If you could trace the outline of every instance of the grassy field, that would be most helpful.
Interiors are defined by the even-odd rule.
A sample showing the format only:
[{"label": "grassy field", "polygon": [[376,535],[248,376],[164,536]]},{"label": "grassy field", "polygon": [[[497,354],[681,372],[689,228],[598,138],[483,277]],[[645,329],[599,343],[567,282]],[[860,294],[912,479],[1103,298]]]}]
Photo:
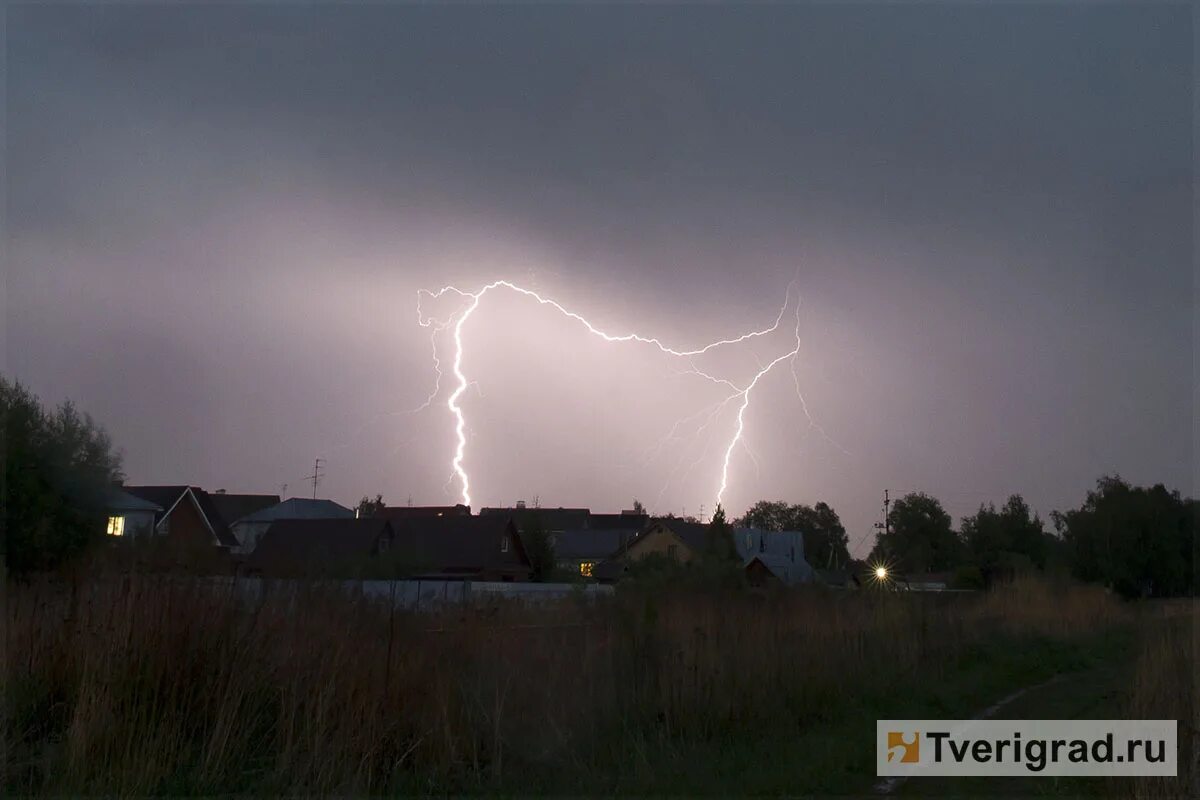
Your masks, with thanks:
[{"label": "grassy field", "polygon": [[[249,607],[204,581],[134,576],[73,586],[48,581],[7,588],[4,786],[8,794],[479,794],[864,795],[874,793],[874,723],[877,718],[968,717],[1015,690],[1064,673],[1084,676],[1053,697],[1063,715],[1170,717],[1194,721],[1194,667],[1192,607],[1127,606],[1094,588],[1025,581],[992,593],[941,595],[813,591],[769,593],[629,590],[599,605],[507,606],[415,616],[313,590],[291,602],[273,598]],[[1034,792],[1182,798],[1195,772],[1174,781],[1035,785]],[[924,793],[938,787],[905,785],[900,794]],[[941,793],[974,792],[978,787],[941,786]],[[1193,746],[1194,734],[1184,725],[1184,748]]]}]

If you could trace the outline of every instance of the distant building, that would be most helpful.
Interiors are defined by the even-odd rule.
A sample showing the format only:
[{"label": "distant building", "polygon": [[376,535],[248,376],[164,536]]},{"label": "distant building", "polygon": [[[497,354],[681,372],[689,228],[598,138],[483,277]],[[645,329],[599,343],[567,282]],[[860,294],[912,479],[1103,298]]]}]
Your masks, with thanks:
[{"label": "distant building", "polygon": [[231,524],[231,531],[236,541],[235,552],[245,554],[253,552],[261,538],[274,522],[285,520],[311,520],[346,519],[355,517],[355,511],[326,499],[291,498],[280,503],[276,496],[274,504],[259,509],[238,518]]},{"label": "distant building", "polygon": [[585,578],[596,578],[595,570],[598,565],[623,549],[639,535],[638,528],[619,529],[620,528],[598,530],[588,529],[562,531],[551,535],[556,562],[560,569],[577,574]]},{"label": "distant building", "polygon": [[555,508],[529,507],[522,501],[518,501],[516,505],[510,508],[486,507],[480,509],[479,516],[499,516],[512,518],[519,531],[524,532],[537,523],[545,533],[554,533],[567,530],[579,530],[589,528],[588,522],[591,512],[586,508]]},{"label": "distant building", "polygon": [[357,578],[371,575],[379,561],[389,551],[394,535],[391,524],[386,519],[376,518],[355,519],[352,513],[350,517],[313,519],[280,519],[272,522],[246,560],[245,568],[248,573],[268,577],[306,577]]},{"label": "distant building", "polygon": [[458,504],[451,506],[388,506],[381,509],[375,515],[394,522],[413,518],[455,516],[471,516],[471,507],[463,504]]},{"label": "distant building", "polygon": [[798,531],[767,531],[751,528],[738,528],[733,531],[734,545],[742,561],[751,585],[762,585],[768,583],[778,583],[789,586],[811,582],[815,579],[815,572],[804,556],[803,534]]},{"label": "distant building", "polygon": [[121,486],[124,492],[159,508],[155,513],[153,531],[156,536],[162,536],[171,543],[189,548],[213,546],[228,552],[236,551],[239,545],[237,539],[230,530],[228,516],[250,512],[279,503],[279,497],[275,495],[230,494],[225,492],[209,493],[197,487],[179,485],[175,486]]},{"label": "distant building", "polygon": [[131,494],[115,486],[110,492],[106,500],[107,521],[106,526],[106,534],[113,537],[127,537],[150,536],[154,530],[156,517],[165,510],[159,505]]},{"label": "distant building", "polygon": [[455,579],[470,579],[484,581],[524,581],[530,578],[532,571],[519,531],[511,518],[500,514],[476,516],[417,517],[395,523],[394,551],[389,558],[418,578]]}]

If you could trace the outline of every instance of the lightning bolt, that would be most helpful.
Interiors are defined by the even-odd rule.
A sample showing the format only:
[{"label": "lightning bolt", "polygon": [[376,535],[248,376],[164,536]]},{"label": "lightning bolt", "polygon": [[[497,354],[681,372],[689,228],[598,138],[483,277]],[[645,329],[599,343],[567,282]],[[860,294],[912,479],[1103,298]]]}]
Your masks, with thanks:
[{"label": "lightning bolt", "polygon": [[[741,386],[728,379],[710,373],[697,367],[693,360],[718,348],[735,345],[772,334],[780,328],[791,301],[792,285],[788,286],[780,312],[771,326],[729,338],[717,340],[693,349],[678,349],[667,345],[659,338],[635,333],[613,334],[600,329],[582,315],[539,293],[506,280],[496,280],[471,293],[454,286],[445,286],[436,290],[420,289],[417,298],[418,324],[431,330],[436,378],[434,389],[419,410],[430,406],[440,391],[443,374],[437,351],[437,335],[448,329],[452,330],[454,353],[450,368],[457,384],[445,403],[455,420],[456,447],[451,462],[451,483],[456,477],[461,487],[461,503],[471,505],[471,482],[464,465],[467,442],[467,423],[460,399],[471,384],[462,367],[464,352],[463,329],[488,293],[502,289],[530,298],[542,305],[551,307],[564,316],[580,324],[591,334],[611,343],[638,343],[654,347],[665,355],[684,360],[688,367],[679,374],[693,375],[729,389],[734,392],[718,403],[701,429],[707,428],[729,403],[739,400],[735,430],[725,449],[716,501],[720,504],[729,485],[730,466],[735,449],[740,442],[754,459],[744,440],[745,418],[754,389],[779,363],[791,360],[794,378],[794,363],[800,349],[799,315],[801,302],[796,303],[795,347],[764,365],[760,363],[758,371],[747,385]],[[462,297],[466,306],[444,320],[428,316],[423,311],[423,299],[436,300],[449,293]],[[668,435],[666,440],[672,439],[682,421]],[[805,416],[814,424],[804,405]]]}]

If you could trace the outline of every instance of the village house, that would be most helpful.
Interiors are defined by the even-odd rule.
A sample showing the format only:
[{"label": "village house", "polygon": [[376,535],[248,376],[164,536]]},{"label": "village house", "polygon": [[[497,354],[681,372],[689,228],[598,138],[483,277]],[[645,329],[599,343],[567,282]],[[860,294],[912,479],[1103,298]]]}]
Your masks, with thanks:
[{"label": "village house", "polygon": [[106,532],[109,537],[128,537],[149,536],[153,532],[157,515],[165,510],[159,505],[123,491],[120,487],[112,487],[106,500],[106,511],[107,515]]},{"label": "village house", "polygon": [[497,514],[479,516],[418,517],[395,523],[395,544],[392,559],[411,570],[412,577],[423,579],[499,581],[527,581],[533,572],[518,530],[511,517]]},{"label": "village house", "polygon": [[350,517],[315,519],[282,519],[272,522],[245,561],[245,573],[267,577],[314,577],[352,579],[377,579],[400,578],[449,580],[524,581],[530,578],[531,567],[512,519],[501,516],[418,516],[396,522],[380,517],[355,518],[352,512]]},{"label": "village house", "polygon": [[767,531],[751,528],[736,528],[733,533],[735,548],[742,559],[749,583],[758,586],[774,583],[790,586],[815,581],[815,572],[804,556],[803,534],[798,531]]},{"label": "village house", "polygon": [[260,509],[236,519],[230,526],[231,531],[237,542],[234,552],[245,554],[253,552],[258,542],[273,523],[283,520],[318,519],[344,519],[356,517],[354,511],[327,499],[289,498],[288,500]]},{"label": "village house", "polygon": [[512,518],[519,532],[526,532],[536,523],[544,533],[555,533],[566,530],[577,530],[589,528],[588,521],[591,514],[589,508],[556,508],[530,507],[523,501],[518,501],[512,508],[489,507],[480,508],[479,516],[498,516]]},{"label": "village house", "polygon": [[389,521],[379,518],[355,519],[352,512],[350,517],[307,519],[280,519],[271,523],[245,561],[246,574],[278,578],[308,577],[345,578],[377,577],[383,571],[380,559],[388,553],[395,535]]},{"label": "village house", "polygon": [[463,504],[457,504],[452,506],[388,506],[377,511],[375,515],[393,522],[414,518],[452,516],[471,516],[471,507]]},{"label": "village house", "polygon": [[279,496],[272,495],[230,494],[221,490],[210,493],[198,487],[181,485],[177,486],[122,486],[121,491],[156,507],[152,531],[169,543],[190,549],[216,548],[224,553],[237,550],[238,542],[229,528],[229,522],[240,516],[279,503]]},{"label": "village house", "polygon": [[585,528],[563,530],[550,533],[550,539],[555,551],[556,563],[560,569],[588,578],[594,577],[593,572],[596,566],[624,548],[638,536],[649,521],[648,515],[627,511],[618,514],[605,514],[587,513]]},{"label": "village house", "polygon": [[[632,563],[652,555],[659,555],[682,564],[687,564],[718,544],[712,541],[710,525],[673,518],[652,519],[641,532],[608,558],[595,565],[592,570],[593,577],[604,582],[619,580],[626,575]],[[750,583],[759,586],[772,583],[790,586],[813,581],[816,573],[804,558],[803,535],[797,531],[774,532],[748,528],[735,528],[730,531],[734,548]]]}]

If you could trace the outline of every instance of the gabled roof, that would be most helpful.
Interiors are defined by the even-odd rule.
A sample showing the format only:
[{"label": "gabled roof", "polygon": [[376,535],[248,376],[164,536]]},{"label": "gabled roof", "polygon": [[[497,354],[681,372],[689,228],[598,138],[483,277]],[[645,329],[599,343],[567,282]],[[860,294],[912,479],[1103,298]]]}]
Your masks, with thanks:
[{"label": "gabled roof", "polygon": [[271,524],[247,560],[249,569],[267,572],[280,572],[327,567],[336,567],[346,562],[368,557],[374,554],[381,536],[391,538],[393,533],[389,521],[378,518],[356,519],[352,517],[335,519],[280,519]]},{"label": "gabled roof", "polygon": [[[520,573],[529,571],[529,562],[514,524],[508,516],[498,515],[411,518],[394,523],[395,535],[393,549],[397,557],[415,564],[424,565],[435,571],[477,571],[487,569]],[[502,549],[502,542],[507,536],[509,544],[507,552]]]},{"label": "gabled roof", "polygon": [[707,542],[707,533],[709,528],[707,524],[691,522],[676,518],[658,518],[653,520],[651,524],[660,523],[672,532],[691,549],[698,553],[705,550]]},{"label": "gabled roof", "polygon": [[341,519],[354,518],[356,512],[329,500],[324,499],[290,498],[284,501],[256,511],[231,522],[249,523],[296,519]]},{"label": "gabled roof", "polygon": [[787,557],[782,555],[769,553],[759,553],[747,559],[744,566],[748,567],[753,563],[758,562],[769,572],[782,583],[790,586],[815,580],[815,572],[803,558],[799,558],[794,562]]},{"label": "gabled roof", "polygon": [[161,486],[123,486],[125,492],[160,507],[154,520],[157,527],[165,516],[171,513],[179,502],[194,502],[206,524],[219,544],[228,547],[238,547],[238,542],[229,530],[230,519],[225,515],[235,513],[244,508],[260,508],[279,499],[276,495],[208,494],[202,488],[183,485]]}]

